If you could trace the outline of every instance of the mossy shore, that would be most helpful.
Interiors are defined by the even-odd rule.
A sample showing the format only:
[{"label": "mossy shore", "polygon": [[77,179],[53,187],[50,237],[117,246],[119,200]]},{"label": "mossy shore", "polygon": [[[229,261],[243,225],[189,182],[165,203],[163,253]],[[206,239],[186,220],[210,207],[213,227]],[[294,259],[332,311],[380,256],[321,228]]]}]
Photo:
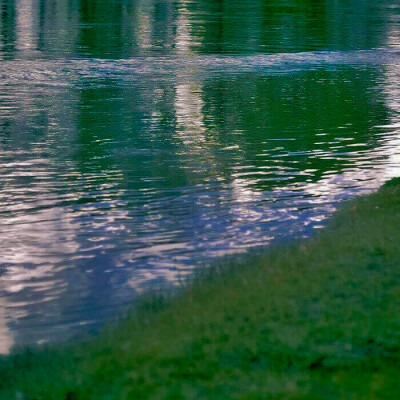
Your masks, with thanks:
[{"label": "mossy shore", "polygon": [[174,297],[155,296],[152,301],[145,302],[129,317],[95,337],[73,344],[65,344],[52,349],[31,350],[0,360],[0,399],[56,400],[91,399],[253,399],[398,399],[400,395],[400,183],[395,179],[375,193],[348,203],[319,234],[312,239],[296,243],[290,247],[277,247],[266,250],[264,254],[246,258],[242,261],[232,261],[197,280]]}]

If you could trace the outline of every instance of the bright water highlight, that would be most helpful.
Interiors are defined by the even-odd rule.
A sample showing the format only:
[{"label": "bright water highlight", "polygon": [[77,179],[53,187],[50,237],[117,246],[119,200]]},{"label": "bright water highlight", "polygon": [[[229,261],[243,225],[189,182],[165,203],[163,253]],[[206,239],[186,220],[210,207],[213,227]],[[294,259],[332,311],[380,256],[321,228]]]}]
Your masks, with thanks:
[{"label": "bright water highlight", "polygon": [[222,255],[244,252],[286,238],[307,236],[322,225],[342,200],[379,187],[386,180],[400,175],[400,91],[399,8],[395,1],[355,1],[339,7],[332,2],[258,1],[254,2],[232,1],[228,7],[223,1],[122,1],[76,0],[69,3],[40,0],[0,1],[0,308],[0,351],[7,352],[15,345],[32,344],[71,336],[88,326],[96,328],[106,319],[115,315],[143,289],[173,287],[192,273],[194,267],[203,267]]}]

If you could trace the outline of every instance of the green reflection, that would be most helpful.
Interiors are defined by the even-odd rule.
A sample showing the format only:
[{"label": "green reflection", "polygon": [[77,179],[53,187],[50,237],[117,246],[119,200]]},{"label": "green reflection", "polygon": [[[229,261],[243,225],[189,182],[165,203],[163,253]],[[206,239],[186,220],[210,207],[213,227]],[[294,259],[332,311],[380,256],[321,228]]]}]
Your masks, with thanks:
[{"label": "green reflection", "polygon": [[[398,102],[396,54],[371,50],[362,61],[330,51],[397,46],[396,1],[232,0],[68,0],[0,0],[0,61],[5,67],[0,80],[0,249],[3,271],[25,270],[26,264],[35,275],[18,274],[12,285],[18,289],[4,294],[11,310],[5,319],[16,322],[16,343],[34,340],[23,336],[35,319],[42,328],[37,331],[37,339],[53,337],[71,321],[94,321],[128,299],[133,290],[141,290],[151,283],[177,282],[180,267],[188,272],[197,261],[267,243],[277,236],[295,234],[326,217],[339,200],[348,195],[352,187],[365,188],[365,176],[359,171],[368,170],[367,179],[377,181],[367,188],[378,187],[397,160]],[[293,53],[313,50],[327,50],[324,54],[288,57],[281,54],[257,58],[258,53]],[[346,176],[346,186],[336,182],[324,186],[324,180]],[[14,312],[27,316],[19,329]],[[59,282],[65,292],[50,292],[54,282]],[[40,281],[44,290],[35,290],[34,280]],[[48,305],[37,318],[44,297]],[[320,200],[327,208],[315,207]],[[250,73],[247,63],[254,60]]]},{"label": "green reflection", "polygon": [[[239,76],[228,81],[209,82],[203,90],[205,107],[204,112],[208,130],[215,136],[213,140],[223,146],[238,145],[241,151],[237,153],[243,164],[248,163],[253,171],[257,169],[270,168],[271,172],[277,169],[292,170],[295,179],[300,181],[311,178],[307,176],[295,175],[296,170],[314,169],[312,180],[318,180],[325,171],[341,172],[342,168],[353,166],[356,159],[376,146],[378,142],[374,127],[388,121],[387,110],[382,92],[376,85],[381,72],[374,70],[357,70],[349,68],[341,68],[334,71],[320,70],[303,72],[287,77],[283,76],[261,77],[255,75]],[[259,184],[263,190],[272,185],[281,184],[273,181]]]},{"label": "green reflection", "polygon": [[238,174],[261,191],[307,181],[317,182],[325,173],[339,173],[361,161],[381,143],[375,127],[388,122],[385,99],[377,83],[382,75],[378,69],[338,68],[334,70],[304,71],[289,75],[261,76],[254,74],[239,74],[226,78],[219,76],[202,80],[197,79],[175,83],[166,81],[138,82],[123,86],[110,80],[106,86],[90,87],[80,90],[79,112],[77,126],[78,137],[76,155],[82,174],[98,172],[102,178],[107,170],[119,170],[125,178],[120,183],[124,189],[153,189],[155,196],[161,190],[199,185],[215,180],[228,183]]},{"label": "green reflection", "polygon": [[0,59],[8,59],[13,53],[15,49],[16,34],[15,27],[15,20],[16,14],[15,3],[10,1],[0,2],[1,11],[0,16]]},{"label": "green reflection", "polygon": [[387,45],[388,32],[397,20],[391,18],[396,1],[392,0],[379,1],[369,0],[344,2],[307,0],[257,0],[253,1],[235,0],[142,0],[75,0],[67,2],[60,0],[21,0],[17,2],[9,0],[0,0],[0,52],[2,57],[51,57],[80,56],[102,58],[126,58],[146,55],[180,53],[229,53],[233,54],[297,52],[301,51],[369,49]]}]

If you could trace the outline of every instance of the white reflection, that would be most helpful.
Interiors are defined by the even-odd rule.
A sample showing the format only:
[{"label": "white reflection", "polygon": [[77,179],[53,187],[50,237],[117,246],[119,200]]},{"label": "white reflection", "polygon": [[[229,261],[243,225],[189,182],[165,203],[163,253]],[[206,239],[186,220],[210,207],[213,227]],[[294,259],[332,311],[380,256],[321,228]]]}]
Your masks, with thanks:
[{"label": "white reflection", "polygon": [[151,261],[151,266],[145,269],[132,271],[127,283],[136,293],[140,293],[150,288],[153,290],[159,288],[165,289],[169,285],[175,286],[177,285],[193,272],[193,263],[188,263],[189,258],[181,257],[186,263],[179,261],[178,257],[171,259],[171,254],[165,254],[165,258],[158,254],[159,259]]},{"label": "white reflection", "polygon": [[220,144],[212,138],[208,136],[208,131],[205,123],[203,110],[204,106],[203,95],[203,86],[198,82],[193,81],[189,83],[185,80],[176,84],[174,106],[177,125],[175,135],[182,145],[184,153],[192,155],[187,167],[193,172],[207,171],[208,177],[211,170],[216,180],[220,175],[218,168],[218,163],[216,159],[214,150]]},{"label": "white reflection", "polygon": [[186,54],[190,53],[192,48],[201,44],[199,41],[196,41],[194,36],[191,31],[190,12],[186,5],[187,1],[181,1],[179,4],[178,14],[176,18],[176,33],[175,42],[176,50],[180,53]]},{"label": "white reflection", "polygon": [[147,1],[143,4],[141,1],[140,4],[138,14],[139,15],[138,20],[138,27],[137,31],[138,39],[138,43],[139,47],[143,49],[147,49],[151,48],[152,44],[152,20],[151,16],[154,8],[154,5],[152,1]]},{"label": "white reflection", "polygon": [[0,297],[0,354],[8,354],[10,350],[14,343],[13,335],[8,326],[9,320],[9,314],[7,310],[7,303],[6,299]]},{"label": "white reflection", "polygon": [[193,144],[200,145],[206,142],[206,130],[204,122],[203,110],[202,89],[201,85],[196,83],[180,83],[176,85],[175,111],[177,122],[177,134],[182,139],[185,144]]},{"label": "white reflection", "polygon": [[400,46],[400,36],[399,17],[399,13],[397,12],[390,16],[390,21],[391,21],[387,35],[387,45],[390,47],[395,48],[399,48]]},{"label": "white reflection", "polygon": [[[197,199],[196,207],[202,211],[202,222],[211,229],[213,223],[208,210],[211,206],[214,210],[211,214],[217,213],[218,201],[222,201],[226,204],[220,211],[229,215],[229,222],[226,228],[235,236],[230,240],[225,238],[222,244],[217,237],[207,238],[204,244],[204,253],[211,257],[235,253],[246,249],[252,246],[259,245],[262,240],[264,244],[270,239],[270,233],[261,233],[261,228],[256,222],[262,218],[265,211],[260,205],[263,198],[263,193],[255,188],[258,180],[249,177],[243,178],[240,173],[232,172],[229,178],[230,182],[229,189],[221,192],[219,197],[210,196],[204,188],[205,193]],[[238,144],[223,147],[215,138],[215,134],[209,132],[205,123],[203,93],[202,84],[192,81],[189,83],[185,82],[176,84],[175,112],[177,124],[176,136],[181,140],[185,154],[191,154],[193,158],[193,165],[189,165],[190,169],[196,171],[200,170],[207,171],[207,176],[212,175],[216,181],[223,181],[227,178],[222,171],[224,166],[216,156],[219,151],[223,151],[225,157],[229,156],[235,164],[246,165],[246,153],[242,151]],[[243,225],[248,228],[242,229]],[[195,239],[199,242],[199,238]]]},{"label": "white reflection", "polygon": [[[5,88],[0,94],[0,99],[6,104],[12,104],[7,113],[3,113],[2,129],[10,138],[10,146],[4,146],[0,155],[1,198],[0,207],[0,264],[2,268],[0,278],[0,351],[6,353],[15,344],[34,343],[45,337],[57,337],[61,325],[55,322],[75,317],[69,310],[84,309],[82,296],[96,296],[96,282],[84,267],[87,259],[94,257],[95,249],[107,249],[103,242],[125,229],[121,221],[127,219],[126,212],[120,212],[118,207],[122,190],[114,190],[122,174],[117,170],[106,169],[86,174],[70,160],[76,142],[78,121],[75,107],[79,100],[74,91],[60,87],[56,88],[36,85],[18,86]],[[91,191],[103,193],[102,204],[108,211],[102,214],[102,218],[88,218],[96,209],[97,203],[79,204],[79,196],[84,196]],[[78,235],[85,229],[90,237],[98,239],[101,243],[92,243],[83,235]]]},{"label": "white reflection", "polygon": [[232,192],[233,199],[238,203],[247,203],[256,201],[261,199],[262,194],[259,190],[258,192],[252,189],[251,186],[256,184],[258,180],[252,179],[248,179],[234,178],[231,184]]},{"label": "white reflection", "polygon": [[17,32],[16,45],[17,49],[23,52],[29,50],[35,49],[37,44],[37,36],[36,27],[37,15],[39,7],[35,0],[17,0],[16,5],[16,26]]},{"label": "white reflection", "polygon": [[52,207],[43,211],[31,213],[27,209],[27,214],[2,220],[1,226],[4,233],[0,235],[2,258],[2,262],[23,265],[39,264],[45,261],[54,264],[59,262],[65,254],[74,255],[80,247],[75,238],[75,227],[72,220],[66,217],[62,208],[56,207]]}]

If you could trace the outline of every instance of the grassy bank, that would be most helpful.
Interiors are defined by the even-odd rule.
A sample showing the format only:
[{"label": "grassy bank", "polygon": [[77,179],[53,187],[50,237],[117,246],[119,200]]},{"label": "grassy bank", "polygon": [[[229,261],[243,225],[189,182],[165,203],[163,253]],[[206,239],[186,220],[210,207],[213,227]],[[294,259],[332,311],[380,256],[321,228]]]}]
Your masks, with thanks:
[{"label": "grassy bank", "polygon": [[132,317],[105,331],[99,336],[80,343],[39,351],[28,351],[0,361],[0,399],[136,399],[396,399],[400,394],[400,246],[400,181],[394,181],[375,194],[361,198],[346,205],[317,237],[286,248],[278,247],[257,256],[216,269],[211,276],[204,277],[172,299],[159,297],[143,304]]}]

